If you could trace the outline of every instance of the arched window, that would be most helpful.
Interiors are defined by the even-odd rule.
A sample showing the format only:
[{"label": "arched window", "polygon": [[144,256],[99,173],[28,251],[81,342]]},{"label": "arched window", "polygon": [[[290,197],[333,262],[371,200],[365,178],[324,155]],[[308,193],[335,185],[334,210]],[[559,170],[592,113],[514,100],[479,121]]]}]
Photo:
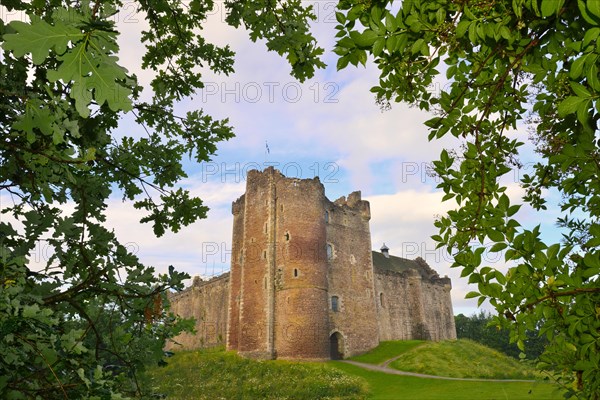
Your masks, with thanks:
[{"label": "arched window", "polygon": [[331,308],[333,312],[338,312],[339,310],[339,297],[337,296],[332,296],[331,299]]},{"label": "arched window", "polygon": [[331,244],[327,244],[327,249],[326,247],[327,255],[327,259],[330,260],[333,258],[333,246]]}]

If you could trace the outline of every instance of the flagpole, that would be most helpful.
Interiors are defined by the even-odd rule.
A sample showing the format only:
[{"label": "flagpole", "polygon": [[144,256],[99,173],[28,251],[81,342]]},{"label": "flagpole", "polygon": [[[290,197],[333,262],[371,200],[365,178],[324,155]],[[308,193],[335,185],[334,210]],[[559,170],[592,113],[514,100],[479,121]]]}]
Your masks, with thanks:
[{"label": "flagpole", "polygon": [[268,155],[270,155],[270,150],[268,144],[267,140],[266,142],[265,140],[265,165],[267,164],[268,160]]}]

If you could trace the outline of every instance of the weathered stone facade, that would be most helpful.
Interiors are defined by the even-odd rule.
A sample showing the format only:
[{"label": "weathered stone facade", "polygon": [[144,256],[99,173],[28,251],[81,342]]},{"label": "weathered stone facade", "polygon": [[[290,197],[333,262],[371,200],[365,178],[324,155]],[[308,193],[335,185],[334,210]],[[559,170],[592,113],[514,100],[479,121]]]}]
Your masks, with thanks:
[{"label": "weathered stone facade", "polygon": [[360,191],[332,202],[325,197],[324,188],[318,179],[301,179],[287,178],[271,167],[263,171],[249,171],[247,178],[246,193],[233,203],[232,212],[234,217],[231,272],[207,282],[196,282],[189,288],[171,297],[173,310],[181,316],[197,318],[197,336],[181,336],[175,339],[183,348],[190,349],[226,343],[227,347],[249,357],[291,359],[322,359],[346,357],[365,352],[378,345],[379,341],[417,338],[431,340],[454,339],[456,335],[450,295],[451,284],[449,278],[441,278],[422,259],[408,260],[371,250],[369,203],[361,199]]},{"label": "weathered stone facade", "polygon": [[184,333],[178,336],[175,342],[169,342],[166,349],[171,350],[185,349],[189,350],[220,345],[225,343],[227,323],[228,298],[230,283],[230,274],[226,273],[205,282],[196,276],[191,286],[180,292],[172,295],[170,299],[172,312],[184,318],[196,318],[196,335]]}]

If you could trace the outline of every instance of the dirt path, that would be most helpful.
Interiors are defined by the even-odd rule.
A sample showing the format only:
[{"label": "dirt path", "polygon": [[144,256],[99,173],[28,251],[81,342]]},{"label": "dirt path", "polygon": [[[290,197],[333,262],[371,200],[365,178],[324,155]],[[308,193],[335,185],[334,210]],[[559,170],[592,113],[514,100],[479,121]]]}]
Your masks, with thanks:
[{"label": "dirt path", "polygon": [[386,361],[380,365],[375,365],[348,360],[341,360],[343,362],[366,369],[374,371],[397,375],[409,376],[421,378],[446,380],[461,381],[488,382],[523,382],[530,383],[537,382],[534,380],[508,379],[495,379],[473,378],[466,378],[446,377],[416,373],[396,370],[388,367],[387,365],[396,359],[397,357]]},{"label": "dirt path", "polygon": [[404,354],[401,354],[397,356],[387,360],[380,364],[378,365],[384,367],[386,367],[387,368],[389,364],[401,357]]}]

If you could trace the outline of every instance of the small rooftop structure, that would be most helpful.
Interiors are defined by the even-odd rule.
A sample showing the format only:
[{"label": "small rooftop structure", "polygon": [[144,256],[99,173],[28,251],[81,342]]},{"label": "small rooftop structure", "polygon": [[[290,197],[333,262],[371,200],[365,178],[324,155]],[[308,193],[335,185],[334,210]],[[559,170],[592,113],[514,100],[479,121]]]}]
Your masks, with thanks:
[{"label": "small rooftop structure", "polygon": [[387,258],[389,258],[389,249],[384,243],[380,250],[381,250],[381,253]]}]

